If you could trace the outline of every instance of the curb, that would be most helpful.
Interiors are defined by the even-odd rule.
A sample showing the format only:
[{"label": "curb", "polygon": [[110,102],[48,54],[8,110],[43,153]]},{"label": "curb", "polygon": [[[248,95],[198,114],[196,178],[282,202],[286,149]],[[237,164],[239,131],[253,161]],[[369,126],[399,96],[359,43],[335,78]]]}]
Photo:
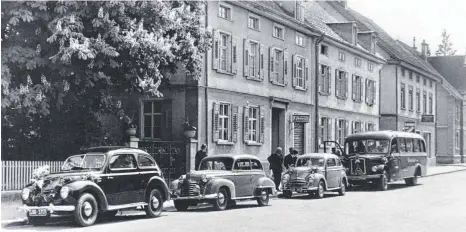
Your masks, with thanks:
[{"label": "curb", "polygon": [[445,174],[458,172],[465,171],[466,171],[466,167],[462,169],[459,169],[450,171],[442,172],[432,174],[428,174],[424,177],[428,177],[435,176]]}]

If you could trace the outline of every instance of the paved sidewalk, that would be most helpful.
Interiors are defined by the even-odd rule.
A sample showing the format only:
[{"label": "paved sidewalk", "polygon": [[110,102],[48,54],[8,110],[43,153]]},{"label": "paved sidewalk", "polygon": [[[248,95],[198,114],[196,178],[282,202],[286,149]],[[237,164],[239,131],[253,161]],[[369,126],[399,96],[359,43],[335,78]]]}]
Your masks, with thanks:
[{"label": "paved sidewalk", "polygon": [[[21,191],[2,191],[1,215],[1,224],[16,222],[25,221],[25,213],[17,210],[17,207],[21,206],[21,202],[20,197]],[[455,172],[462,171],[466,171],[466,164],[456,164],[452,165],[443,165],[428,167],[427,173],[426,177],[433,176]],[[173,204],[173,201],[169,201],[164,203],[164,211],[176,211]],[[138,210],[134,210],[130,211],[124,211],[122,215],[142,214],[145,212]],[[278,196],[276,195],[271,198],[275,198]]]}]

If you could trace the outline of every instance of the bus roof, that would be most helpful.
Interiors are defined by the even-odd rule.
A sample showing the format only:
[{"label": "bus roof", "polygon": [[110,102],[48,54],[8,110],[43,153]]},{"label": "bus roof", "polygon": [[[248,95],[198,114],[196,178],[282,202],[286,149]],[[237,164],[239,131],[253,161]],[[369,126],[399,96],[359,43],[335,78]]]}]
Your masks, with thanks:
[{"label": "bus roof", "polygon": [[395,131],[385,130],[387,131],[374,131],[357,133],[349,135],[346,138],[347,141],[359,140],[364,139],[388,139],[388,140],[395,137],[409,138],[424,139],[421,135],[414,133]]}]

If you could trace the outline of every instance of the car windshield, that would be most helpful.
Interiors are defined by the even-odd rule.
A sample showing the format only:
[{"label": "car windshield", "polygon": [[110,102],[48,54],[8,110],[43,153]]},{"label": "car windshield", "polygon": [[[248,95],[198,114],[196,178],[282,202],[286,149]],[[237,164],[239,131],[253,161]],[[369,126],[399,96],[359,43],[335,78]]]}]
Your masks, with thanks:
[{"label": "car windshield", "polygon": [[65,162],[62,167],[63,172],[64,171],[74,170],[91,169],[99,169],[103,167],[105,159],[105,156],[102,154],[83,154],[81,155],[77,155],[69,157]]},{"label": "car windshield", "polygon": [[324,158],[310,157],[305,157],[297,160],[297,167],[315,166],[319,167],[323,167],[324,165]]},{"label": "car windshield", "polygon": [[232,170],[233,160],[232,158],[224,157],[220,158],[207,158],[202,160],[200,165],[200,169],[198,170]]},{"label": "car windshield", "polygon": [[362,154],[370,153],[383,154],[388,153],[389,149],[389,140],[383,139],[366,139],[362,140],[358,140],[350,141],[346,143],[346,154],[355,154],[353,153]]}]

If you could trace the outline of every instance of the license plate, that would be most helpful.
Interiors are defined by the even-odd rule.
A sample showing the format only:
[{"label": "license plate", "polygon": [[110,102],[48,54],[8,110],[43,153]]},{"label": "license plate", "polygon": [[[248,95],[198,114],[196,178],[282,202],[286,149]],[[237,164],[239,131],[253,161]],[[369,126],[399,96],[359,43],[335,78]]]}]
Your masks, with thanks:
[{"label": "license plate", "polygon": [[47,216],[47,210],[45,209],[33,209],[29,210],[29,216]]}]

